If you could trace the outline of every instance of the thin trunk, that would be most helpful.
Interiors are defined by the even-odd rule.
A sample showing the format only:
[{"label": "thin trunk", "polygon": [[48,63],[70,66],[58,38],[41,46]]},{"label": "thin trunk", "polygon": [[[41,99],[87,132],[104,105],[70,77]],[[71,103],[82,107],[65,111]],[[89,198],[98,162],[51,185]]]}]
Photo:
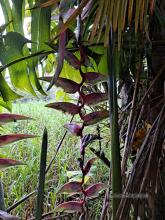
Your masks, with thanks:
[{"label": "thin trunk", "polygon": [[2,180],[0,178],[0,210],[5,211],[5,207],[4,196],[4,192]]},{"label": "thin trunk", "polygon": [[116,75],[114,66],[113,45],[114,40],[112,39],[112,35],[111,35],[110,39],[110,44],[108,50],[108,58],[109,78],[109,96],[110,116],[111,137],[111,167],[110,176],[112,172],[112,219],[115,219],[115,217],[118,207],[120,201],[120,197],[122,189],[121,176],[120,155],[119,130],[118,132],[118,113],[117,94]]}]

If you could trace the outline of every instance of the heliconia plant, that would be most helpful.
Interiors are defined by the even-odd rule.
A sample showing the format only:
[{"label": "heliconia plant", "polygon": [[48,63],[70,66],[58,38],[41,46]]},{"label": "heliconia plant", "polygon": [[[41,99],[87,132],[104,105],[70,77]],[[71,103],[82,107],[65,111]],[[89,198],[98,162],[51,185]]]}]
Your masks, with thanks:
[{"label": "heliconia plant", "polygon": [[[80,142],[79,151],[80,156],[78,159],[79,167],[81,171],[81,178],[78,180],[72,181],[65,184],[59,189],[58,193],[71,194],[78,194],[80,199],[65,202],[58,205],[55,209],[56,212],[62,212],[73,213],[77,212],[80,213],[80,219],[89,219],[88,210],[88,200],[95,197],[99,196],[100,192],[110,187],[109,185],[102,183],[96,183],[86,187],[85,179],[92,167],[95,162],[98,158],[94,157],[90,159],[86,162],[85,155],[86,157],[86,149],[89,144],[96,140],[100,140],[101,138],[100,136],[92,134],[84,134],[83,132],[86,126],[93,125],[106,118],[110,115],[108,109],[103,107],[99,110],[94,110],[90,113],[88,110],[90,106],[94,106],[108,100],[108,94],[104,92],[94,92],[86,94],[83,90],[85,84],[93,85],[107,78],[101,74],[93,72],[87,73],[83,73],[80,71],[82,78],[82,83],[78,84],[71,80],[59,78],[54,83],[62,87],[66,93],[73,93],[77,92],[79,95],[77,104],[66,102],[57,102],[48,104],[45,106],[51,108],[73,115],[79,115],[80,119],[82,120],[82,124],[73,123],[73,122],[65,124],[64,126],[71,134],[76,136],[80,138]],[[45,80],[50,82],[50,78],[48,81],[46,77],[42,77],[41,80]],[[82,60],[86,60],[84,56]],[[88,106],[88,108],[85,107]]]}]

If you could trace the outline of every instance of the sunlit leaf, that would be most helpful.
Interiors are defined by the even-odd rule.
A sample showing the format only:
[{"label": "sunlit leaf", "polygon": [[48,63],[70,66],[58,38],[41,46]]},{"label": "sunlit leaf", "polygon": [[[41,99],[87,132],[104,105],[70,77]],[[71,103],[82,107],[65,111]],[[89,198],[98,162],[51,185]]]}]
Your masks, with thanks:
[{"label": "sunlit leaf", "polygon": [[100,54],[98,55],[103,55],[105,50],[103,46],[102,46],[96,45],[98,46],[92,46],[88,48],[95,53]]},{"label": "sunlit leaf", "polygon": [[12,21],[14,29],[14,31],[18,32],[19,33],[23,34],[23,11],[24,13],[23,6],[23,0],[12,0]]},{"label": "sunlit leaf", "polygon": [[96,124],[98,122],[108,117],[109,115],[109,111],[105,110],[101,110],[103,111],[98,111],[90,113],[84,116],[83,116],[82,120],[83,119],[85,127],[86,126]]},{"label": "sunlit leaf", "polygon": [[104,49],[104,53],[101,57],[100,61],[98,65],[98,71],[103,74],[108,74],[108,64],[107,59],[108,59],[107,55],[107,51],[105,50]]},{"label": "sunlit leaf", "polygon": [[[7,63],[11,62],[20,58],[22,58],[23,53],[23,49],[24,45],[31,42],[31,41],[27,39],[23,36],[20,34],[16,32],[8,32],[4,37],[4,42],[1,41],[0,54],[0,59],[3,65],[4,65]],[[29,92],[35,96],[36,95],[30,81],[28,73],[28,68],[27,64],[25,60],[22,60],[20,66],[20,63],[16,63],[13,65],[9,67],[10,78],[13,85],[15,87],[18,89],[28,92]]]},{"label": "sunlit leaf", "polygon": [[95,197],[99,196],[99,193],[104,190],[109,188],[110,187],[106,184],[101,183],[98,183],[94,184],[89,187],[85,190],[85,193],[87,197]]},{"label": "sunlit leaf", "polygon": [[5,102],[1,96],[0,98],[0,106],[2,106],[2,107],[7,109],[7,110],[11,112],[12,110],[12,103],[9,101]]},{"label": "sunlit leaf", "polygon": [[[69,178],[69,182],[76,182],[74,181],[78,182],[82,182],[83,174],[82,176],[82,171],[67,171],[67,177]],[[85,177],[84,180],[84,184],[86,184],[89,180],[94,179],[94,175],[92,171],[95,169],[93,168],[97,168],[93,165],[89,172],[88,173]]]},{"label": "sunlit leaf", "polygon": [[58,192],[59,193],[80,193],[82,190],[82,186],[81,182],[79,182],[73,181],[75,182],[70,182],[63,185]]},{"label": "sunlit leaf", "polygon": [[35,135],[25,134],[9,134],[7,135],[1,135],[0,138],[0,146],[2,146],[13,142],[18,141],[24,139],[37,137]]},{"label": "sunlit leaf", "polygon": [[62,78],[66,78],[71,80],[79,84],[82,82],[82,78],[79,70],[74,68],[66,61],[64,61],[63,69],[62,70],[60,74],[61,79]]},{"label": "sunlit leaf", "polygon": [[0,74],[0,92],[3,98],[3,102],[4,101],[6,102],[15,100],[21,98],[22,96],[14,92],[9,86],[5,80],[1,72]]},{"label": "sunlit leaf", "polygon": [[57,102],[55,103],[51,103],[46,105],[46,107],[52,108],[57,110],[61,110],[62,112],[71,114],[72,115],[78,114],[80,111],[80,107],[74,104],[66,102]]}]

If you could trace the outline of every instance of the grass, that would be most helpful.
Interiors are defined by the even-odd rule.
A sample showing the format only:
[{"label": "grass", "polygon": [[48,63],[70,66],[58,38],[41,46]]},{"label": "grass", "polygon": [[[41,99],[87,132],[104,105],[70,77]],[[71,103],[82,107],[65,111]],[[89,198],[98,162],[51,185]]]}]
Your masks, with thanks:
[{"label": "grass", "polygon": [[[48,149],[48,163],[54,155],[56,147],[65,132],[63,125],[70,120],[70,116],[61,113],[52,109],[46,108],[43,106],[47,103],[40,101],[25,102],[19,102],[13,105],[13,113],[25,115],[34,118],[34,120],[22,121],[8,124],[4,128],[3,133],[7,134],[12,133],[21,133],[34,134],[38,136],[37,138],[20,141],[6,146],[0,149],[0,154],[6,155],[9,158],[15,159],[23,161],[26,165],[6,169],[1,174],[2,181],[4,185],[6,207],[8,207],[25,195],[31,192],[37,188],[39,168],[39,163],[42,134],[45,126],[47,128],[49,144]],[[58,154],[56,159],[46,177],[45,202],[44,213],[54,209],[55,205],[65,198],[56,194],[59,187],[68,181],[67,174],[66,176],[67,171],[79,170],[78,165],[76,160],[79,156],[78,144],[79,142],[78,138],[68,134]],[[33,196],[17,208],[10,213],[17,215],[23,219],[28,219],[33,216],[35,207],[35,196]],[[91,182],[99,182],[107,180],[108,169],[100,162],[98,162],[95,172],[95,179]],[[102,201],[99,201],[94,204],[95,214],[93,219],[96,219],[101,207]],[[89,151],[87,156],[89,157],[93,156]],[[92,146],[97,147],[97,142]]]}]

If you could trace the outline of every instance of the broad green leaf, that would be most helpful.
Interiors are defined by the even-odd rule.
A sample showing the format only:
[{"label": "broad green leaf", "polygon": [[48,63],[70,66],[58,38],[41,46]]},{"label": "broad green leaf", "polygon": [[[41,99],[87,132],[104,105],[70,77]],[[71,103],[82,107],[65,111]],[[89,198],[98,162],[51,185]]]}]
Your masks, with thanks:
[{"label": "broad green leaf", "polygon": [[2,106],[2,107],[7,109],[7,110],[11,112],[12,108],[12,105],[10,101],[5,102],[1,96],[0,98],[0,106]]},{"label": "broad green leaf", "polygon": [[23,7],[24,5],[24,1],[22,0],[12,0],[12,20],[15,33],[16,32],[23,34],[23,15],[24,11],[25,11]]},{"label": "broad green leaf", "polygon": [[[11,62],[17,59],[22,57],[23,53],[22,54],[23,47],[25,44],[30,42],[29,40],[25,38],[20,34],[16,32],[8,32],[4,37],[4,44],[1,40],[0,56],[0,59],[3,65],[7,63]],[[26,61],[21,61],[21,63],[17,63],[9,67],[9,71],[12,84],[18,89],[28,92],[33,93],[31,94],[35,95],[35,93],[30,82],[28,73],[28,69]]]},{"label": "broad green leaf", "polygon": [[18,99],[22,97],[22,96],[16,93],[9,87],[4,78],[1,72],[0,75],[0,92],[3,98],[4,102],[12,101]]},{"label": "broad green leaf", "polygon": [[82,78],[80,74],[80,72],[81,71],[77,70],[71,66],[65,61],[64,60],[64,64],[62,70],[60,74],[60,77],[72,80],[73,81],[74,81],[79,84],[82,82]]},{"label": "broad green leaf", "polygon": [[98,55],[103,55],[104,54],[104,50],[105,50],[103,46],[90,46],[89,49],[95,53],[100,54]]},{"label": "broad green leaf", "polygon": [[71,178],[80,174],[82,175],[82,172],[80,171],[67,171],[67,177],[70,178]]},{"label": "broad green leaf", "polygon": [[[67,171],[67,177],[69,178],[69,182],[73,182],[74,181],[78,182],[82,182],[82,172],[80,171]],[[86,184],[89,180],[94,179],[93,175],[94,176],[93,172],[94,168],[97,168],[93,165],[91,169],[87,175],[86,175],[84,180],[84,184]]]},{"label": "broad green leaf", "polygon": [[88,56],[90,65],[86,67],[84,67],[85,69],[84,71],[82,66],[82,69],[85,73],[86,72],[98,72],[98,68],[96,63],[94,59],[92,57]]},{"label": "broad green leaf", "polygon": [[[50,48],[46,45],[47,44],[45,43],[50,41],[50,30],[51,14],[51,8],[40,8],[42,9],[38,9],[40,10],[39,17],[39,27],[38,40],[39,44],[38,46],[38,50],[47,50]],[[42,0],[39,2],[44,3],[46,2],[46,0]],[[33,37],[32,40],[34,40]],[[35,20],[34,22],[36,22]],[[34,29],[33,30],[34,32]]]},{"label": "broad green leaf", "polygon": [[9,22],[5,24],[0,26],[0,33],[2,34],[4,32],[11,22],[12,21]]},{"label": "broad green leaf", "polygon": [[68,93],[65,92],[61,89],[57,89],[55,92],[55,97],[56,101],[60,102],[59,101],[65,102],[69,102],[71,99],[71,98]]},{"label": "broad green leaf", "polygon": [[107,52],[105,48],[104,52],[104,56],[103,54],[98,65],[98,68],[99,72],[105,75],[108,74],[108,70],[107,59]]},{"label": "broad green leaf", "polygon": [[[40,29],[39,27],[40,19],[38,19],[40,15],[40,9],[34,9],[36,10],[31,10],[31,40],[33,43],[31,45],[31,51],[32,53],[36,53],[38,51],[39,33]],[[42,88],[38,79],[38,74],[37,76],[38,70],[38,66],[37,68],[38,61],[38,57],[35,57],[28,62],[29,70],[29,75],[31,83],[33,84],[42,95],[46,95],[46,94]],[[32,8],[33,6],[33,0],[28,0],[29,7]],[[47,43],[48,39],[48,37],[46,40]]]},{"label": "broad green leaf", "polygon": [[[10,22],[11,21],[12,21],[11,9],[10,5],[9,0],[1,0],[0,3],[3,13],[5,21],[6,24]],[[13,30],[13,26],[11,22],[9,26],[7,26],[7,31],[12,31]]]}]

